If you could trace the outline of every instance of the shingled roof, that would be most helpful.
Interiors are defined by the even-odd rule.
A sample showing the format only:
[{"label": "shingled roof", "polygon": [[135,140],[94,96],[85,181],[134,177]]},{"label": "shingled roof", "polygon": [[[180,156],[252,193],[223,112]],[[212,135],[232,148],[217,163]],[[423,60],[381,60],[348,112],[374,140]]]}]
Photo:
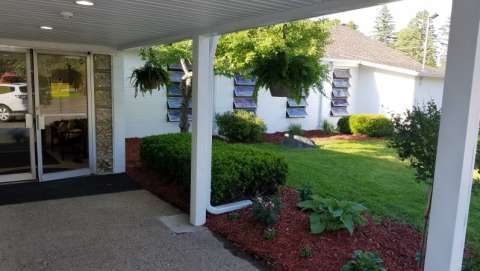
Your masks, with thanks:
[{"label": "shingled roof", "polygon": [[395,49],[389,47],[384,44],[366,36],[360,32],[351,29],[345,26],[338,26],[332,29],[331,34],[332,43],[327,47],[326,58],[359,61],[363,61],[372,63],[385,65],[412,70],[418,72],[421,76],[434,77],[443,77],[444,73],[441,69],[427,66],[422,70],[422,64],[411,58],[405,54]]}]

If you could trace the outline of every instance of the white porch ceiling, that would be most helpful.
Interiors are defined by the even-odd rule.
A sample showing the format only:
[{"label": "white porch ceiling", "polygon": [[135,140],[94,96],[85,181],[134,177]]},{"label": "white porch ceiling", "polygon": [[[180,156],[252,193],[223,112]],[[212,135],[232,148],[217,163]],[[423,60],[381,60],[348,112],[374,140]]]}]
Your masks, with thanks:
[{"label": "white porch ceiling", "polygon": [[[61,42],[105,46],[117,49],[123,49],[148,45],[160,42],[171,42],[191,37],[197,34],[230,32],[247,28],[286,21],[320,16],[337,12],[370,6],[395,0],[91,0],[96,4],[91,7],[84,7],[76,5],[73,0],[0,0],[0,39],[13,39],[34,41]],[[63,11],[73,12],[73,18],[66,20],[59,14]],[[39,29],[44,24],[55,28],[51,31],[43,31]]]}]

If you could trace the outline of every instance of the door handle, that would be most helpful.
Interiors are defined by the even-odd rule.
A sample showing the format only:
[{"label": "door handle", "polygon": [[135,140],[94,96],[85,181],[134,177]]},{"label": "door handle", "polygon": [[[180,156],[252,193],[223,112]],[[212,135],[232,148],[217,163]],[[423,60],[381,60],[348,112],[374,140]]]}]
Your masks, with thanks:
[{"label": "door handle", "polygon": [[25,128],[29,129],[33,128],[33,118],[32,114],[28,113],[26,114],[25,115]]},{"label": "door handle", "polygon": [[42,115],[37,115],[37,121],[38,129],[40,130],[44,130],[45,128],[45,117]]}]

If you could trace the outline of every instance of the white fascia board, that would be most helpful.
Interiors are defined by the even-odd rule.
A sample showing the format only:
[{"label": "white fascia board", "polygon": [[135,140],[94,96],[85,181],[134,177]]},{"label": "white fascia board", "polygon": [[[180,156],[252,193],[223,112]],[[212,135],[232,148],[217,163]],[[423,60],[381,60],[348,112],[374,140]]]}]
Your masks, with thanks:
[{"label": "white fascia board", "polygon": [[374,63],[366,61],[360,61],[358,64],[363,66],[375,68],[387,71],[389,71],[417,77],[421,74],[420,73],[414,70],[407,69],[403,68],[396,67],[382,64]]},{"label": "white fascia board", "polygon": [[303,19],[314,18],[326,15],[373,6],[390,2],[400,1],[398,0],[329,0],[316,4],[304,6],[300,8],[288,10],[271,14],[267,14],[248,18],[223,24],[216,22],[207,27],[199,28],[192,28],[192,31],[187,31],[169,36],[160,37],[144,40],[137,41],[121,45],[117,48],[121,50],[163,43],[170,43],[187,39],[200,35],[206,35],[210,33],[215,35],[220,34],[239,31],[252,28],[268,25]]},{"label": "white fascia board", "polygon": [[10,47],[23,48],[30,49],[31,48],[43,50],[57,50],[61,51],[82,52],[90,52],[100,54],[105,54],[112,55],[119,51],[114,48],[103,46],[87,44],[63,43],[54,42],[36,41],[27,40],[7,39],[0,38],[0,46]]},{"label": "white fascia board", "polygon": [[359,66],[360,62],[360,61],[344,59],[326,58],[322,58],[322,63],[329,65],[333,65],[335,67],[353,68],[357,68]]}]

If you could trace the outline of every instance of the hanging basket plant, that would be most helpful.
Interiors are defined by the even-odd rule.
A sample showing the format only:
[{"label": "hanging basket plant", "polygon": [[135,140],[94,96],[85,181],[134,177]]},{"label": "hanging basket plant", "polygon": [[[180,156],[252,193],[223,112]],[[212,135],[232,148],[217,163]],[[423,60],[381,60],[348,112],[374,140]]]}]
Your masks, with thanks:
[{"label": "hanging basket plant", "polygon": [[143,94],[147,92],[151,94],[153,89],[159,89],[170,83],[169,74],[163,67],[154,64],[150,62],[146,62],[144,66],[141,67],[134,70],[130,78],[131,83],[135,89],[135,96],[137,96],[139,92]]},{"label": "hanging basket plant", "polygon": [[328,67],[320,63],[318,59],[314,56],[296,55],[291,55],[284,51],[279,51],[255,59],[254,66],[252,73],[257,78],[256,85],[256,90],[262,87],[270,90],[272,96],[277,97],[288,97],[293,98],[298,101],[304,96],[308,96],[310,89],[315,88],[323,93],[322,82],[328,78]]}]

